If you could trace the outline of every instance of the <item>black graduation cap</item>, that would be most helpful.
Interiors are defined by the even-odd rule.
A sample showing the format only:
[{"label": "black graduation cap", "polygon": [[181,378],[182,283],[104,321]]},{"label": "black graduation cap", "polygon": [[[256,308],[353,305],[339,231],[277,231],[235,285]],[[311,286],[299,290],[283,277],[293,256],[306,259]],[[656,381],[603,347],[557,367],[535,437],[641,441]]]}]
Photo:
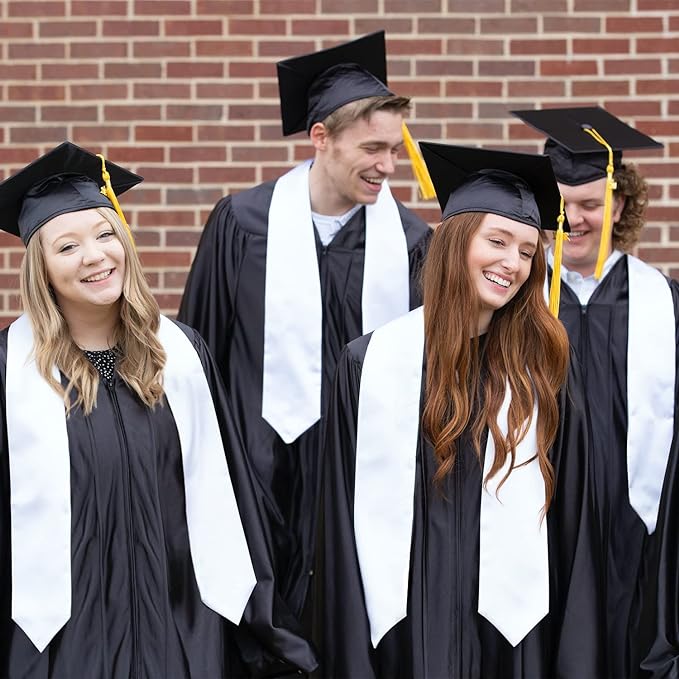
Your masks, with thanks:
[{"label": "black graduation cap", "polygon": [[[549,158],[545,156],[450,145],[428,142],[420,142],[420,147],[431,176],[442,211],[442,219],[465,212],[486,212],[500,215],[540,229],[557,230],[561,199]],[[563,229],[568,231],[566,221]]]},{"label": "black graduation cap", "polygon": [[[101,158],[70,142],[66,141],[31,163],[15,174],[0,183],[0,229],[20,237],[26,245],[33,234],[49,220],[61,214],[99,207],[114,207],[109,198],[101,193],[100,188],[103,184]],[[112,186],[116,194],[120,194],[141,182],[143,178],[107,160],[106,167],[109,173]]]},{"label": "black graduation cap", "polygon": [[545,145],[545,153],[550,156],[557,181],[573,186],[590,182],[605,177],[608,160],[608,151],[587,132],[585,128],[593,128],[610,145],[614,152],[614,167],[620,167],[623,150],[654,148],[662,148],[662,144],[633,128],[600,107],[580,107],[574,108],[510,111],[516,116],[526,123],[549,137]]},{"label": "black graduation cap", "polygon": [[387,87],[385,33],[379,31],[322,51],[284,60],[277,64],[283,134],[290,135],[303,130],[309,131],[314,123],[321,122],[331,113],[347,103],[372,96],[389,96],[393,94]]}]

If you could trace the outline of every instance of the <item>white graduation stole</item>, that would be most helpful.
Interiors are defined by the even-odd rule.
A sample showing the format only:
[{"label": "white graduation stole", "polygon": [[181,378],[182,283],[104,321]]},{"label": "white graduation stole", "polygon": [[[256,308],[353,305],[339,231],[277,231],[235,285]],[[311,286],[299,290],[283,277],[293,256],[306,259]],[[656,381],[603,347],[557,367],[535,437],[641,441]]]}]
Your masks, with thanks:
[{"label": "white graduation stole", "polygon": [[[10,326],[8,335],[6,397],[11,503],[12,581],[12,617],[41,653],[71,615],[71,544],[70,463],[64,401],[39,374],[33,356],[33,334],[29,317],[24,314]],[[186,505],[186,515],[192,561],[201,598],[206,605],[235,624],[239,623],[256,579],[227,466],[225,454],[213,401],[200,359],[191,342],[176,324],[161,315],[158,337],[167,355],[163,376],[164,392],[174,417],[181,443]],[[54,379],[61,380],[55,367]],[[33,416],[38,412],[39,423]]]},{"label": "white graduation stole", "polygon": [[[377,646],[385,634],[406,615],[411,546],[417,441],[420,427],[420,400],[424,351],[424,315],[421,307],[373,332],[363,363],[358,407],[354,518],[355,539],[373,647]],[[538,462],[534,461],[518,469],[514,469],[496,497],[497,485],[506,472],[507,465],[491,479],[485,492],[480,488],[481,515],[479,569],[479,613],[488,619],[513,646],[517,644],[549,611],[549,571],[547,541],[547,518],[541,521],[541,511],[545,501],[545,488]],[[517,464],[533,457],[536,450],[536,411],[527,432],[516,451]],[[501,432],[507,433],[507,414],[511,396],[508,384],[505,399],[498,417]],[[484,478],[494,459],[494,442],[489,433],[485,457]]]},{"label": "white graduation stole", "polygon": [[[309,193],[309,171],[312,161],[306,161],[279,178],[274,187],[268,217],[265,302],[262,416],[287,444],[294,441],[320,418],[322,370],[322,307],[321,290]],[[362,296],[363,332],[368,332],[383,323],[409,310],[409,263],[406,239],[396,203],[385,180],[376,203],[366,206],[366,244]]]}]

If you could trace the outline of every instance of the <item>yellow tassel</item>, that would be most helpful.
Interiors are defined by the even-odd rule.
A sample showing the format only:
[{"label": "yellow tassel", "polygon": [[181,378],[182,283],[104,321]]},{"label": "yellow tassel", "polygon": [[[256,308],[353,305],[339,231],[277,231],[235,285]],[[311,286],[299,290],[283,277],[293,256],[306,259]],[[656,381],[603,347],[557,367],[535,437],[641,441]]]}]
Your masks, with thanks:
[{"label": "yellow tassel", "polygon": [[100,188],[101,193],[107,197],[111,202],[116,212],[120,218],[128,233],[132,244],[136,249],[136,246],[133,235],[120,206],[112,186],[109,172],[107,171],[105,158],[101,153],[96,155],[102,160],[102,179],[105,185]]},{"label": "yellow tassel", "polygon": [[603,272],[603,267],[609,254],[612,229],[611,219],[613,199],[613,191],[617,188],[617,184],[613,178],[614,167],[613,160],[613,149],[594,128],[588,127],[584,127],[584,131],[589,134],[599,143],[607,149],[608,153],[608,158],[606,184],[604,203],[603,219],[599,250],[594,275],[597,280],[600,280]]},{"label": "yellow tassel", "polygon": [[561,269],[563,246],[564,241],[568,239],[568,234],[564,231],[563,226],[565,220],[564,207],[564,200],[561,196],[560,207],[560,213],[557,219],[558,227],[555,235],[554,252],[554,260],[549,299],[549,308],[551,313],[558,319],[560,300],[561,276]]},{"label": "yellow tassel", "polygon": [[412,137],[404,120],[402,124],[402,130],[404,145],[410,160],[414,175],[418,183],[420,196],[426,200],[435,198],[436,194],[432,181],[426,166],[417,146]]}]

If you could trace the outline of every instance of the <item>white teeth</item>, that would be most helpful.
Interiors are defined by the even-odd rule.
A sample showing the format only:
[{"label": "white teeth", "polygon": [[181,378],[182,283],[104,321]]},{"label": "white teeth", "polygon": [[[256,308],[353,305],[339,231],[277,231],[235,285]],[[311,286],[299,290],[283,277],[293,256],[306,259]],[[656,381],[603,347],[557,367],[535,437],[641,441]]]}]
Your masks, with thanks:
[{"label": "white teeth", "polygon": [[112,273],[113,269],[91,276],[87,278],[83,279],[82,278],[83,282],[95,282],[103,280],[109,277]]},{"label": "white teeth", "polygon": [[585,235],[588,232],[580,231],[571,231],[569,235],[570,238],[578,238]]},{"label": "white teeth", "polygon": [[484,272],[484,276],[489,280],[503,287],[508,288],[510,285],[510,281],[503,278],[493,273],[488,272]]},{"label": "white teeth", "polygon": [[376,185],[381,185],[383,179],[377,179],[373,178],[363,177],[364,180],[371,184]]}]

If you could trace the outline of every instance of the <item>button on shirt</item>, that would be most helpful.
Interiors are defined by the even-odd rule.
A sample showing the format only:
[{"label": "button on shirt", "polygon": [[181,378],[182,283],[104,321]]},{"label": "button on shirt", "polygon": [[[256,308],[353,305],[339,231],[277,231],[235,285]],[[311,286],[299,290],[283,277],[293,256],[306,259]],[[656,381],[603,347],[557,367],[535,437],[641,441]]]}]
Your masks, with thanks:
[{"label": "button on shirt", "polygon": [[[601,279],[597,280],[593,274],[586,276],[574,271],[570,271],[562,263],[561,268],[561,279],[571,288],[578,298],[582,306],[586,306],[589,300],[599,284],[617,262],[623,255],[622,251],[613,250],[604,264]],[[551,248],[548,254],[548,262],[552,268],[554,264],[554,258],[553,251]]]},{"label": "button on shirt", "polygon": [[311,213],[313,222],[318,232],[321,241],[324,246],[328,245],[339,231],[362,206],[356,205],[341,216],[334,216],[322,215],[316,212]]}]

